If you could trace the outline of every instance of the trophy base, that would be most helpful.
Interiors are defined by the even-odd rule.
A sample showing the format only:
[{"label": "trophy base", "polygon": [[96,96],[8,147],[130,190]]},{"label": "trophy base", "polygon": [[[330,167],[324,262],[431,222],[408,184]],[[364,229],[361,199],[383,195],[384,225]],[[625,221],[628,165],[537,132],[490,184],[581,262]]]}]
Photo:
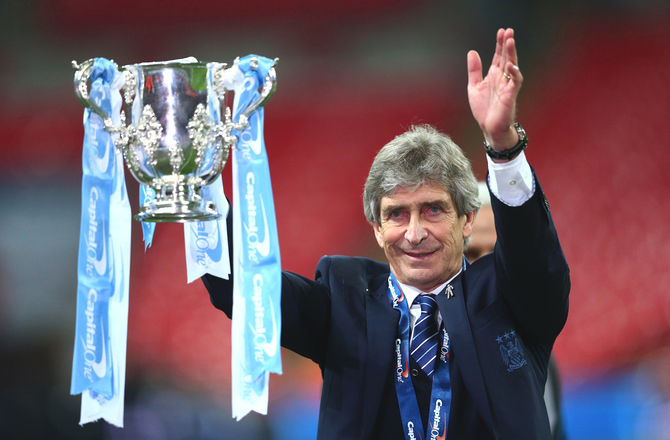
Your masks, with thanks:
[{"label": "trophy base", "polygon": [[167,223],[181,223],[195,221],[203,221],[216,219],[222,216],[216,211],[214,203],[207,201],[199,200],[195,201],[181,200],[155,200],[146,204],[140,208],[140,213],[134,216],[135,220],[146,222]]}]

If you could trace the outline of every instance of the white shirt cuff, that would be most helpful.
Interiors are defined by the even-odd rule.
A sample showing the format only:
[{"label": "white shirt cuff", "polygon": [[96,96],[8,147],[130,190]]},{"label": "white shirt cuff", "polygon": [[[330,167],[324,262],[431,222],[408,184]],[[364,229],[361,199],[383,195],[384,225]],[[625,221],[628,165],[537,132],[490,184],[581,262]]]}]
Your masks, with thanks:
[{"label": "white shirt cuff", "polygon": [[491,158],[487,156],[489,175],[489,186],[494,196],[504,203],[510,206],[520,206],[532,197],[535,191],[535,183],[531,169],[523,151],[518,156],[508,162],[500,163],[493,162]]}]

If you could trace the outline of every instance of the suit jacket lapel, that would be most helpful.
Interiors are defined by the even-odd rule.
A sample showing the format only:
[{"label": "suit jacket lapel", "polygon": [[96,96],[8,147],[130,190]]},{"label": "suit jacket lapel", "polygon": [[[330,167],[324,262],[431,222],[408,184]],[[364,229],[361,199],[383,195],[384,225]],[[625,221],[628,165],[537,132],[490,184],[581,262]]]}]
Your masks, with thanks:
[{"label": "suit jacket lapel", "polygon": [[366,297],[367,343],[366,376],[364,390],[362,438],[371,438],[381,401],[383,390],[386,385],[393,360],[393,350],[400,313],[392,307],[386,293],[387,285],[385,277],[382,285]]},{"label": "suit jacket lapel", "polygon": [[488,398],[479,361],[474,342],[465,303],[462,285],[462,273],[450,283],[453,288],[453,295],[449,299],[444,291],[435,297],[446,328],[449,335],[454,355],[458,360],[465,384],[472,396],[484,421],[493,428],[492,420],[488,402]]}]

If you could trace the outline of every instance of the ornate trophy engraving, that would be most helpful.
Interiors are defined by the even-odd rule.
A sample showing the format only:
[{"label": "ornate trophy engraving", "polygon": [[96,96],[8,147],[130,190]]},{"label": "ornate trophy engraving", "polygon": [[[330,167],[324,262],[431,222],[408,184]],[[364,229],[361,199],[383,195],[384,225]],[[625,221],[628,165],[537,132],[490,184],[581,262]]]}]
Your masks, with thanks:
[{"label": "ornate trophy engraving", "polygon": [[226,107],[226,89],[223,82],[226,64],[183,61],[160,63],[143,63],[123,66],[117,69],[124,75],[123,94],[124,102],[120,126],[115,126],[111,117],[89,97],[87,82],[94,64],[93,58],[80,64],[73,61],[75,94],[83,105],[101,117],[106,131],[120,134],[115,144],[120,150],[131,173],[137,181],[154,189],[156,198],[142,206],[136,220],[154,222],[182,222],[220,218],[212,201],[202,200],[200,189],[216,180],[226,163],[230,149],[237,142],[231,131],[244,129],[251,114],[270,100],[276,88],[276,74],[273,66],[269,72],[256,100],[243,113],[236,124],[232,122],[230,109]]}]

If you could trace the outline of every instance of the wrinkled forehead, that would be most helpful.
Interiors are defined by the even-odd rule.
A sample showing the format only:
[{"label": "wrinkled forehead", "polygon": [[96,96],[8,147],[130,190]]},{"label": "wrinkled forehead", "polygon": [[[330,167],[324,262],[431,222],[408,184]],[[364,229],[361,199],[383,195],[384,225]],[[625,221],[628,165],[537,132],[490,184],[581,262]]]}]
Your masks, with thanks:
[{"label": "wrinkled forehead", "polygon": [[391,196],[399,191],[405,191],[414,192],[418,190],[423,187],[438,188],[446,192],[449,192],[445,186],[442,181],[435,179],[427,179],[423,178],[416,181],[417,180],[406,181],[400,180],[396,182],[394,186],[390,186],[384,187],[382,184],[382,188],[384,191],[384,196]]},{"label": "wrinkled forehead", "polygon": [[420,205],[429,204],[435,202],[447,203],[452,204],[452,199],[450,194],[440,182],[428,182],[426,183],[411,185],[403,185],[398,187],[388,194],[383,196],[381,200],[381,207],[387,206],[392,204],[411,205]]}]

